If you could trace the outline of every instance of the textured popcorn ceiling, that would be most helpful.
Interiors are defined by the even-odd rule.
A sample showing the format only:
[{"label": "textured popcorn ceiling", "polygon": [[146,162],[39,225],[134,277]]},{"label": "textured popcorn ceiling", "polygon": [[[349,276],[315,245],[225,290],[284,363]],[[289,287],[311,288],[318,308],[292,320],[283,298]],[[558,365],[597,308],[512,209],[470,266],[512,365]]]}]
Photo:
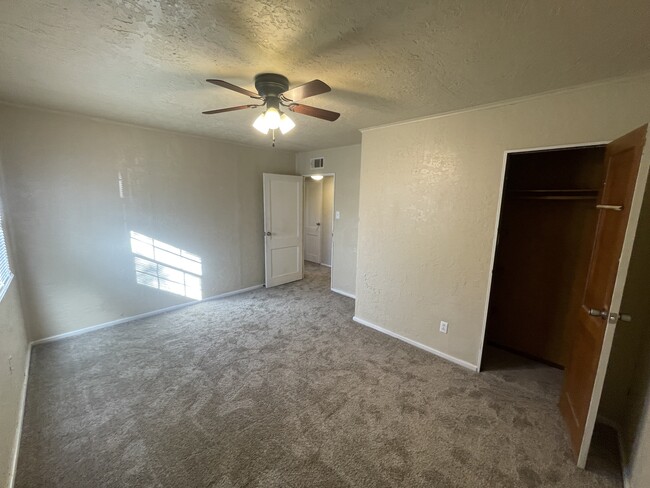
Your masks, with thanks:
[{"label": "textured popcorn ceiling", "polygon": [[300,150],[359,143],[361,128],[503,100],[650,69],[650,3],[645,0],[608,1],[602,0],[525,0],[419,1],[397,0],[355,1],[332,0],[281,2],[243,0],[233,1],[187,0],[166,1],[148,0],[0,0],[0,99],[99,116],[122,121],[210,136],[248,144],[267,145],[270,141],[250,127],[257,113],[251,110],[204,117],[202,110],[245,104],[250,98],[205,83],[205,78],[218,77],[251,89],[255,73],[270,71],[285,74],[293,86],[318,77],[332,86],[333,91],[304,102],[343,113],[334,124],[295,114],[297,129],[278,139],[279,147]]}]

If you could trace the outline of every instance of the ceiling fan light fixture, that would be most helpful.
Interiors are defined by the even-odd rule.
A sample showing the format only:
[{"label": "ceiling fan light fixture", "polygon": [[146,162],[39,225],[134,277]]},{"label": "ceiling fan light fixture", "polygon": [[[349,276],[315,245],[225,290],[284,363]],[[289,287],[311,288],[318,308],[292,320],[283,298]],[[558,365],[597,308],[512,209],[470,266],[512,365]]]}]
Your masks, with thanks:
[{"label": "ceiling fan light fixture", "polygon": [[274,107],[270,107],[266,110],[264,119],[268,128],[272,130],[277,130],[280,126],[280,122],[281,118],[280,113],[278,109]]},{"label": "ceiling fan light fixture", "polygon": [[266,113],[261,113],[255,120],[253,124],[253,127],[257,130],[263,134],[268,134],[269,130],[269,127],[266,121],[265,114]]},{"label": "ceiling fan light fixture", "polygon": [[257,101],[255,103],[205,111],[205,115],[217,114],[261,107],[264,112],[255,119],[252,125],[256,130],[265,135],[272,131],[273,148],[275,145],[275,131],[279,130],[284,135],[296,127],[294,121],[280,109],[285,108],[292,112],[332,122],[338,119],[341,114],[296,102],[310,97],[331,91],[330,87],[320,80],[316,79],[290,89],[288,80],[285,76],[275,73],[261,73],[254,76],[255,91],[248,90],[223,80],[215,79],[205,80],[212,84],[244,95]]},{"label": "ceiling fan light fixture", "polygon": [[280,116],[279,127],[279,128],[282,134],[285,134],[292,130],[295,126],[295,124],[291,118],[285,114],[284,113]]}]

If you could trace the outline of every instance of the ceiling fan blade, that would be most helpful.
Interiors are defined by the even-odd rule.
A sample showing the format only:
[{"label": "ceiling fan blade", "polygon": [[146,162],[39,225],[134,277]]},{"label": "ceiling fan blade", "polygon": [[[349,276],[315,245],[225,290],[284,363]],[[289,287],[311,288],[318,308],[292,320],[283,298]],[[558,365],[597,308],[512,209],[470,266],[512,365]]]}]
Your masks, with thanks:
[{"label": "ceiling fan blade", "polygon": [[335,112],[306,105],[294,103],[287,105],[290,111],[318,118],[329,121],[335,121],[340,117],[340,113]]},{"label": "ceiling fan blade", "polygon": [[331,91],[331,88],[325,83],[317,79],[288,90],[281,94],[282,98],[288,101],[302,100],[303,99]]},{"label": "ceiling fan blade", "polygon": [[206,111],[202,112],[202,113],[207,115],[234,111],[241,110],[249,108],[254,108],[259,106],[261,105],[241,105],[243,106],[238,106],[220,109]]},{"label": "ceiling fan blade", "polygon": [[215,85],[232,90],[255,99],[259,99],[263,98],[256,93],[243,88],[222,80],[212,79],[207,79],[206,81]]}]

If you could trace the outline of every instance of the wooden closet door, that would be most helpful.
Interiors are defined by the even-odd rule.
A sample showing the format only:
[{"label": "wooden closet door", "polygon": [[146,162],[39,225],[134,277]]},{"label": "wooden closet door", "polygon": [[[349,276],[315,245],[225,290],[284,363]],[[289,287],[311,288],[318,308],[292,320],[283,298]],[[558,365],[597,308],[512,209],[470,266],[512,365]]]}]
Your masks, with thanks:
[{"label": "wooden closet door", "polygon": [[[604,186],[598,206],[599,214],[595,241],[591,258],[583,302],[576,319],[576,326],[560,400],[560,407],[570,435],[572,447],[580,467],[585,466],[598,407],[615,327],[618,319],[620,300],[625,279],[642,199],[647,179],[648,161],[644,164],[643,176],[637,181],[647,130],[647,125],[618,139],[607,146],[605,157],[606,173]],[[635,219],[629,222],[632,211]]]}]

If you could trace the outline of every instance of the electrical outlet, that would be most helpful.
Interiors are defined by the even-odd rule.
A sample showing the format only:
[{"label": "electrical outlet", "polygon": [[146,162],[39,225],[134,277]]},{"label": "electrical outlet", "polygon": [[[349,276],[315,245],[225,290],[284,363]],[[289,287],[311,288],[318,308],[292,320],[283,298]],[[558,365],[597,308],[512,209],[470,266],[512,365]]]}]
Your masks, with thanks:
[{"label": "electrical outlet", "polygon": [[440,332],[446,334],[447,334],[448,330],[448,322],[444,321],[441,321],[440,324]]}]

